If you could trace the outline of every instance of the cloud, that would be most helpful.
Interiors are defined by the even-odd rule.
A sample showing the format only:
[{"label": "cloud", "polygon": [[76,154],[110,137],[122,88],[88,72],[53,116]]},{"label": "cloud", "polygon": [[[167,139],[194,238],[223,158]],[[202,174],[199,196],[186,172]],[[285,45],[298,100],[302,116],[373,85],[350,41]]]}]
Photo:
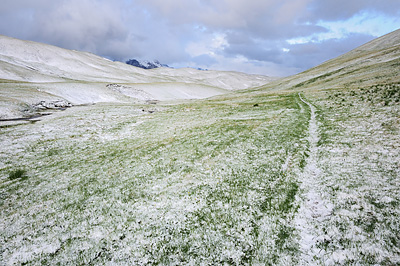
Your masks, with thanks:
[{"label": "cloud", "polygon": [[71,0],[51,1],[47,0],[29,1],[16,0],[10,1],[6,0],[6,5],[2,5],[0,9],[0,13],[2,17],[5,15],[11,17],[7,24],[3,19],[0,23],[0,29],[7,34],[12,36],[28,38],[32,40],[45,42],[71,49],[75,49],[89,51],[96,53],[101,53],[108,50],[117,43],[121,43],[125,41],[129,34],[128,29],[122,20],[121,10],[110,2],[97,1],[93,0]]},{"label": "cloud", "polygon": [[285,53],[285,60],[290,60],[290,65],[296,68],[305,70],[312,67],[322,63],[323,62],[343,54],[373,39],[373,37],[369,35],[361,34],[351,34],[345,40],[339,39],[331,39],[313,43],[294,44],[289,46],[289,51]]},{"label": "cloud", "polygon": [[73,0],[69,1],[60,1],[58,5],[52,5],[49,10],[45,8],[37,10],[34,15],[35,25],[31,32],[35,39],[45,39],[57,45],[75,49],[81,49],[97,53],[116,42],[122,42],[128,37],[128,30],[123,23],[120,10],[116,9],[113,5],[91,0]]},{"label": "cloud", "polygon": [[129,58],[148,59],[155,59],[174,66],[190,66],[206,68],[230,69],[274,75],[289,75],[306,69],[354,48],[364,42],[393,30],[400,24],[400,2],[396,0],[377,1],[373,0],[285,0],[279,1],[271,0],[112,0],[4,0],[0,6],[0,34],[47,43],[71,49],[89,51],[116,60],[125,60]]},{"label": "cloud", "polygon": [[282,50],[281,45],[279,45],[277,41],[271,42],[258,42],[253,40],[246,43],[230,43],[229,47],[224,50],[224,53],[229,57],[236,57],[241,55],[250,60],[254,60],[270,62],[278,64],[281,64],[283,60],[282,55]]},{"label": "cloud", "polygon": [[341,20],[345,20],[350,18],[358,13],[362,11],[368,11],[379,12],[384,13],[391,16],[400,16],[400,4],[398,0],[387,0],[383,1],[369,0],[354,0],[350,1],[346,0],[326,0],[322,1],[314,0],[310,5],[310,11],[308,15],[309,20],[316,21],[321,20],[330,21]]},{"label": "cloud", "polygon": [[312,0],[284,0],[280,1],[270,0],[236,0],[224,1],[218,0],[196,1],[172,0],[141,0],[140,3],[153,13],[157,17],[165,18],[168,22],[175,27],[184,24],[197,24],[204,25],[209,29],[217,31],[224,31],[228,30],[245,32],[253,37],[262,37],[277,38],[309,33],[311,28],[316,29],[310,25],[297,25],[296,22],[301,16],[307,8],[307,4]]}]

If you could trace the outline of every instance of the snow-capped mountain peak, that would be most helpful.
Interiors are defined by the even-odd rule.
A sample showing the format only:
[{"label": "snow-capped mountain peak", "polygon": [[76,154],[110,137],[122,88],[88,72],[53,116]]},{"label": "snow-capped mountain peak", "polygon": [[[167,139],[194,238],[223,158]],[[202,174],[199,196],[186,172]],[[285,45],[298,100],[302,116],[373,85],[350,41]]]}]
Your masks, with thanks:
[{"label": "snow-capped mountain peak", "polygon": [[138,67],[145,69],[152,69],[162,67],[170,67],[166,64],[161,64],[158,60],[150,61],[145,60],[129,59],[126,63],[133,66]]}]

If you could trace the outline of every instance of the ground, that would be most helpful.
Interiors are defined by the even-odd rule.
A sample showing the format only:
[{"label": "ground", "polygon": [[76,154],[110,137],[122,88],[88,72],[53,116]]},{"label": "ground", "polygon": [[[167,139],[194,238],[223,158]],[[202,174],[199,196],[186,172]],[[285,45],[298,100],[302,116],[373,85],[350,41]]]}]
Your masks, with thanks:
[{"label": "ground", "polygon": [[3,123],[0,129],[0,261],[7,265],[20,264],[58,264],[199,265],[395,265],[400,263],[399,186],[400,150],[398,84],[374,87],[272,92],[263,89],[168,105],[99,104],[75,107],[42,118],[36,122]]}]

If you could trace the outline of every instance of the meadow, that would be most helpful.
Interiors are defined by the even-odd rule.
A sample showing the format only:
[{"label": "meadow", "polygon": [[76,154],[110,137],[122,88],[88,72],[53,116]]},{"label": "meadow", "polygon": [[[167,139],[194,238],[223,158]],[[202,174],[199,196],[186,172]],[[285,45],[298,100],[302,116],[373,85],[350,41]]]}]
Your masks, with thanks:
[{"label": "meadow", "polygon": [[0,124],[0,260],[6,265],[20,264],[39,265],[48,264],[57,265],[311,265],[394,265],[400,263],[400,233],[399,189],[400,149],[399,84],[381,84],[373,87],[273,91],[263,88],[222,95],[203,100],[153,104],[103,103],[85,106],[76,106],[33,121],[8,122]]}]

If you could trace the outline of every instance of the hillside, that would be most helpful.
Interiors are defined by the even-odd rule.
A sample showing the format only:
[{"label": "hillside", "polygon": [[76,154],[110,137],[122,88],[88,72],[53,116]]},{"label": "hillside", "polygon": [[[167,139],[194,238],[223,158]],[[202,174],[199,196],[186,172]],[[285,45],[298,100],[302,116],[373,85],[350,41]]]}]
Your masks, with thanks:
[{"label": "hillside", "polygon": [[[172,100],[205,98],[237,90],[262,85],[274,79],[269,77],[232,72],[216,71],[201,71],[193,69],[176,69],[162,68],[147,70],[135,67],[119,62],[113,62],[90,53],[68,50],[49,45],[33,42],[20,40],[0,35],[0,118],[21,117],[24,110],[41,101],[58,101],[62,100],[75,104],[85,104],[101,102],[139,102],[149,100]],[[108,84],[120,84],[119,90]]]},{"label": "hillside", "polygon": [[[258,87],[191,101],[160,102],[155,105],[127,102],[109,102],[78,106],[26,121],[0,121],[0,261],[7,265],[266,265],[400,265],[400,83],[396,74],[400,72],[398,39],[399,30],[305,72]],[[191,69],[176,71],[160,68],[150,72],[177,82],[183,76],[195,80],[204,79]],[[118,94],[131,93],[123,82],[105,88]],[[155,87],[145,82],[142,87],[151,86],[136,94],[144,98]],[[1,90],[10,100],[19,98],[15,90]],[[14,86],[15,81],[4,81],[3,85]],[[244,78],[237,74],[235,82]],[[211,80],[226,83],[231,80]]]}]

